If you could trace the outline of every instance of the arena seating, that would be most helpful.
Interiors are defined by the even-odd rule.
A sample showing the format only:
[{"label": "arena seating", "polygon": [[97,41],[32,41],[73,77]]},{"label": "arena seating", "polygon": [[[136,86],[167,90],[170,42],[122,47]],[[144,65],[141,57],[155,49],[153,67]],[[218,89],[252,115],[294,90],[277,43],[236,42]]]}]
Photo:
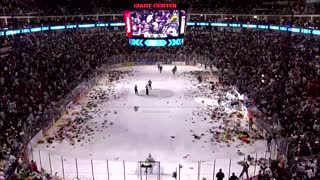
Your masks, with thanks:
[{"label": "arena seating", "polygon": [[[306,36],[288,36],[286,33],[242,30],[241,32],[234,32],[227,30],[221,32],[214,29],[191,28],[186,38],[184,46],[165,49],[153,49],[154,52],[185,54],[193,53],[200,54],[210,57],[211,61],[206,63],[215,65],[221,72],[221,82],[236,86],[240,92],[250,97],[253,101],[266,116],[262,121],[267,121],[271,124],[278,124],[280,131],[274,134],[275,139],[280,137],[289,139],[288,166],[289,175],[282,171],[277,166],[272,175],[279,178],[291,175],[297,178],[308,176],[313,170],[319,179],[319,169],[320,129],[319,121],[320,115],[320,63],[319,51],[316,47],[320,43],[319,39]],[[95,71],[96,67],[108,62],[108,56],[115,54],[130,54],[134,52],[146,52],[151,49],[131,47],[126,44],[127,40],[123,33],[104,29],[85,29],[56,32],[44,32],[4,38],[2,42],[3,51],[0,57],[0,125],[1,131],[0,142],[0,159],[5,160],[6,174],[14,179],[13,172],[16,167],[26,166],[19,172],[30,170],[26,164],[22,163],[23,158],[22,125],[26,123],[31,124],[39,118],[45,110],[51,107],[73,89],[76,85]]]},{"label": "arena seating", "polygon": [[[223,14],[224,15],[212,14],[203,15],[195,14],[190,14],[190,22],[214,22],[221,23],[219,22],[228,23],[236,23],[251,24],[278,25],[285,26],[302,27],[310,29],[319,29],[320,25],[320,18],[319,16],[311,18],[311,16],[303,17],[292,17],[288,15],[284,17],[280,16],[269,17],[265,18],[263,15],[259,15],[255,16],[249,14],[240,16]],[[32,17],[31,15],[29,19],[18,17],[6,17],[7,23],[3,20],[2,22],[0,18],[0,30],[28,28],[33,27],[37,27],[51,25],[63,25],[85,23],[123,22],[123,14],[107,15],[101,15],[97,17],[93,14],[85,16],[75,16],[71,18],[66,16],[55,16],[49,17],[38,16]]]},{"label": "arena seating", "polygon": [[0,57],[0,125],[1,132],[0,141],[0,160],[8,159],[8,164],[4,164],[7,174],[11,175],[18,166],[19,162],[24,159],[23,148],[23,138],[22,126],[26,123],[30,125],[35,121],[49,108],[56,102],[62,98],[79,83],[90,74],[94,71],[97,66],[105,62],[106,58],[113,53],[125,53],[124,49],[111,43],[106,43],[110,40],[115,40],[122,45],[126,40],[123,34],[117,35],[106,30],[100,31],[72,31],[32,34],[22,37],[18,36],[12,37],[10,43],[11,49],[4,52]]},{"label": "arena seating", "polygon": [[[220,79],[222,83],[236,86],[241,93],[246,94],[261,111],[265,114],[265,118],[259,120],[275,125],[281,131],[273,133],[274,139],[287,138],[287,150],[278,149],[287,155],[287,168],[283,171],[284,166],[274,165],[272,176],[278,179],[319,179],[320,175],[320,72],[319,39],[310,36],[290,35],[280,32],[241,30],[234,32],[230,30],[220,31],[213,28],[193,27],[188,30],[184,46],[165,49],[153,49],[154,52],[165,53],[188,54],[195,53],[210,57],[211,61],[206,63],[215,65],[220,71]],[[33,163],[30,167],[24,160],[23,125],[35,122],[45,111],[53,106],[82,81],[92,75],[98,66],[110,63],[108,57],[115,54],[127,54],[151,51],[147,48],[129,47],[124,33],[107,29],[83,29],[54,32],[49,31],[18,36],[0,36],[0,133],[0,171],[5,173],[0,175],[9,179],[18,179],[18,175],[24,176],[29,175],[35,177],[39,176],[39,171]],[[301,1],[290,1],[289,5],[280,1],[258,1],[248,0],[236,2],[212,0],[197,1],[193,0],[184,1],[191,4],[190,13],[201,13],[197,16],[192,16],[190,20],[196,22],[208,21],[215,22],[231,22],[288,25],[319,28],[320,24],[319,18],[313,20],[291,16],[305,14],[319,14],[320,6],[315,4],[308,5]],[[23,15],[32,16],[53,15],[122,13],[122,5],[129,0],[100,0],[54,1],[54,3],[37,0],[1,0],[0,5],[1,9],[0,15],[7,16],[14,16]],[[97,18],[89,16],[70,18],[32,18],[28,21],[10,17],[7,25],[1,19],[0,28],[12,29],[31,26],[40,26],[44,25],[97,22],[123,22],[123,17],[101,16]],[[233,14],[260,14],[259,18],[242,17],[237,20]],[[289,17],[264,19],[263,14],[291,15]],[[204,13],[231,14],[223,19],[217,15],[203,17]],[[19,174],[13,173],[18,169]]]},{"label": "arena seating", "polygon": [[[235,2],[212,0],[197,1],[193,0],[180,1],[191,5],[187,12],[199,14],[190,17],[190,21],[233,22],[285,25],[291,25],[299,27],[309,27],[320,28],[320,18],[316,17],[312,18],[299,16],[294,17],[293,15],[306,15],[319,14],[320,4],[306,3],[300,0],[284,1],[259,1],[247,0],[239,2]],[[96,14],[121,14],[124,9],[123,5],[129,2],[128,0],[113,0],[105,1],[97,0],[93,1],[85,0],[77,1],[73,0],[67,1],[56,1],[53,3],[36,0],[27,1],[25,0],[15,0],[13,1],[5,0],[0,2],[0,7],[2,7],[2,11],[0,11],[0,16],[8,16],[7,21],[0,17],[0,29],[5,28],[14,29],[29,26],[33,26],[59,24],[66,24],[80,22],[88,23],[89,22],[109,22],[114,21],[118,22],[123,21],[123,16],[100,16],[96,18]],[[71,18],[63,17],[65,15],[82,15],[82,17],[75,17]],[[61,17],[46,18],[42,18],[43,15],[49,16],[58,15]],[[16,18],[13,16],[23,16],[29,16],[29,18]],[[274,15],[266,19],[263,15]],[[203,16],[200,14],[216,14],[207,16]],[[257,18],[251,18],[254,14]],[[223,17],[219,14],[225,14]],[[286,15],[282,17],[278,15]],[[226,16],[227,13],[231,16]],[[240,14],[240,17],[235,17]],[[246,14],[249,16],[244,16]]]},{"label": "arena seating", "polygon": [[[131,2],[127,0],[110,0],[106,1],[98,0],[91,1],[87,0],[75,1],[77,0],[63,1],[56,1],[53,3],[36,0],[26,1],[28,0],[15,0],[13,1],[5,0],[0,2],[0,7],[2,7],[0,14],[9,16],[18,15],[68,15],[91,14],[120,13],[123,9],[123,5]],[[298,0],[286,1],[266,1],[244,0],[240,2],[234,1],[204,0],[203,1],[189,0],[179,1],[191,4],[191,12],[196,13],[204,13],[247,14],[291,14],[292,11],[296,14],[314,14],[319,13],[319,5],[315,4],[306,4],[305,1]],[[168,0],[169,3],[172,0]]]}]

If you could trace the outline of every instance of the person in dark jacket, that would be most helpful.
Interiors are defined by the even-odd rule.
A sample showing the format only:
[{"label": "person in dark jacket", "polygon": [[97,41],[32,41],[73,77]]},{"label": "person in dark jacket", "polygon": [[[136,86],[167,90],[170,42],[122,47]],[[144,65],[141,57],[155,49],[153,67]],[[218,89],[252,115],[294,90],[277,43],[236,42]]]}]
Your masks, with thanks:
[{"label": "person in dark jacket", "polygon": [[246,160],[243,165],[243,168],[241,173],[240,174],[239,178],[241,178],[244,173],[246,173],[247,178],[249,178],[248,171],[249,165]]},{"label": "person in dark jacket", "polygon": [[198,78],[197,78],[199,83],[202,83],[202,76],[200,75],[199,74]]},{"label": "person in dark jacket", "polygon": [[147,83],[146,88],[146,95],[149,96],[149,88],[148,90],[149,86]]},{"label": "person in dark jacket", "polygon": [[231,180],[239,180],[239,178],[234,174],[236,173],[232,173],[232,176],[228,179]]},{"label": "person in dark jacket", "polygon": [[152,81],[150,80],[149,79],[148,84],[150,89],[152,89]]},{"label": "person in dark jacket", "polygon": [[222,169],[221,168],[217,174],[216,173],[217,180],[223,180],[223,179],[225,176],[223,172],[222,173]]},{"label": "person in dark jacket", "polygon": [[252,131],[254,129],[252,127],[254,123],[253,124],[253,120],[254,119],[250,118],[248,123],[249,127],[249,131]]},{"label": "person in dark jacket", "polygon": [[135,85],[134,90],[136,95],[138,95],[138,89],[137,85]]},{"label": "person in dark jacket", "polygon": [[260,170],[257,178],[259,180],[263,180],[264,178],[263,172]]},{"label": "person in dark jacket", "polygon": [[175,65],[173,69],[172,68],[173,75],[175,75],[177,71],[177,67]]},{"label": "person in dark jacket", "polygon": [[9,167],[6,174],[10,175],[9,176],[13,175],[17,168],[18,168],[19,164],[18,159],[16,159]]},{"label": "person in dark jacket", "polygon": [[268,135],[267,140],[267,152],[270,152],[271,148],[272,139],[273,139],[271,135]]}]

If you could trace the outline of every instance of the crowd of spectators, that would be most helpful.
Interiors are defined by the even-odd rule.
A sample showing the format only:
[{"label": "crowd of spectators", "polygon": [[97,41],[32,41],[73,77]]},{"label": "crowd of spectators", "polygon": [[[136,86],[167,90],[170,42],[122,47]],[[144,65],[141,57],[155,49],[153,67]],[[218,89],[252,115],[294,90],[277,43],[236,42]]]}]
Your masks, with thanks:
[{"label": "crowd of spectators", "polygon": [[[235,23],[254,24],[277,25],[285,26],[302,27],[314,29],[319,29],[320,25],[320,17],[315,17],[312,19],[309,17],[295,17],[287,16],[283,17],[277,16],[272,17],[256,16],[252,16],[238,15],[237,17],[234,15],[227,16],[229,15],[220,16],[222,15],[190,15],[190,22],[216,22]],[[49,18],[45,17],[37,17],[26,19],[20,19],[12,17],[7,19],[7,23],[6,23],[0,19],[0,30],[15,29],[24,28],[45,26],[50,25],[63,25],[70,24],[93,23],[102,23],[119,22],[123,22],[123,14],[117,14],[115,15],[101,15],[97,16],[93,15],[70,17],[53,17]]]},{"label": "crowd of spectators", "polygon": [[256,24],[275,25],[290,26],[297,27],[318,28],[320,27],[320,18],[315,18],[311,20],[311,18],[292,17],[290,16],[283,17],[277,16],[271,17],[257,16],[240,16],[239,14],[237,18],[235,15],[224,16],[222,17],[219,15],[192,15],[194,16],[190,16],[190,21],[195,22],[216,22],[237,23]]},{"label": "crowd of spectators", "polygon": [[[127,43],[124,34],[111,33],[106,29],[93,29],[89,31],[85,30],[79,31],[74,30],[70,31],[29,34],[24,36],[15,36],[10,38],[12,48],[0,56],[0,131],[2,132],[0,136],[0,157],[2,165],[2,169],[7,169],[6,174],[11,176],[16,170],[23,174],[24,168],[19,168],[24,157],[23,150],[24,135],[23,126],[29,126],[41,116],[45,112],[72,90],[78,84],[74,81],[80,82],[84,78],[88,77],[98,66],[105,62],[106,58],[110,55],[115,54],[126,53],[122,47]],[[2,161],[6,158],[6,162]]]},{"label": "crowd of spectators", "polygon": [[281,3],[281,1],[272,1],[268,3],[264,0],[248,0],[238,1],[230,0],[226,1],[210,0],[205,0],[199,1],[195,0],[191,0],[190,4],[192,4],[191,11],[195,13],[212,13],[212,12],[228,14],[274,14],[281,15],[294,13],[295,14],[301,14],[305,13],[313,14],[317,12],[312,9],[317,7],[310,6],[307,12],[306,7],[305,1],[297,0],[291,2],[287,1]]},{"label": "crowd of spectators", "polygon": [[[220,32],[213,30],[206,30],[201,27],[199,31],[194,31],[191,36],[187,37],[186,44],[183,48],[184,50],[211,57],[212,61],[221,71],[224,82],[238,87],[239,92],[246,94],[265,115],[267,117],[259,120],[268,122],[278,125],[279,132],[274,136],[287,138],[290,142],[289,147],[290,156],[294,161],[294,157],[312,157],[312,159],[305,158],[316,163],[319,154],[320,146],[319,142],[320,138],[319,124],[320,112],[320,65],[319,46],[320,40],[307,36],[291,36],[291,34],[272,32],[267,33],[262,31]],[[309,163],[300,163],[303,168],[310,169]],[[299,171],[298,176],[305,175]],[[313,168],[313,171],[318,172],[317,170]]]},{"label": "crowd of spectators", "polygon": [[[126,4],[132,3],[132,1],[126,0],[96,0],[92,1],[88,0],[71,0],[67,1],[59,0],[52,2],[37,0],[4,0],[0,2],[0,9],[1,7],[0,15],[14,16],[31,14],[46,15],[71,15],[88,14],[121,13]],[[167,0],[164,2],[176,2],[189,4],[191,5],[190,12],[195,13],[209,13],[216,12],[214,13],[247,14],[303,14],[303,13],[314,14],[319,13],[319,5],[308,5],[306,9],[305,1],[301,0],[288,1],[288,3],[279,3],[275,1],[266,4],[261,0],[244,0],[240,1],[228,0],[224,1],[216,0],[175,0]],[[139,2],[163,2],[165,1],[149,0],[142,0]]]},{"label": "crowd of spectators", "polygon": [[[221,15],[214,11],[212,11],[210,15],[208,14],[194,14],[190,15],[190,21],[195,22],[218,22],[235,23],[256,24],[277,25],[299,27],[314,28],[319,29],[320,25],[320,17],[315,17],[311,18],[310,16],[303,17],[297,16],[292,16],[288,14],[284,16],[279,15],[269,16],[264,16],[263,14],[247,15],[238,15],[234,14],[226,15],[228,14]],[[123,22],[123,17],[122,12],[117,12],[117,14],[93,15],[95,14],[86,15],[82,15],[70,17],[61,15],[62,16],[54,16],[50,17],[40,16],[30,16],[30,18],[10,17],[6,17],[6,20],[0,18],[0,30],[14,29],[23,28],[44,26],[51,25],[59,25],[84,23]]]},{"label": "crowd of spectators", "polygon": [[[171,48],[152,49],[153,53],[196,54],[208,57],[212,60],[206,63],[215,65],[220,71],[220,79],[222,83],[236,86],[239,92],[248,96],[259,109],[265,114],[266,118],[257,120],[278,125],[279,133],[274,134],[274,139],[285,138],[290,141],[290,155],[296,162],[290,162],[290,168],[294,177],[302,177],[310,175],[309,179],[319,177],[319,160],[320,120],[320,65],[319,46],[320,40],[309,36],[294,36],[282,32],[245,30],[227,30],[219,31],[215,28],[191,28],[186,37],[184,46]],[[16,172],[25,176],[38,171],[33,165],[25,164],[23,151],[24,147],[23,140],[24,136],[23,125],[28,124],[30,125],[67,94],[84,78],[95,72],[96,68],[105,63],[110,63],[108,59],[111,55],[150,52],[151,48],[130,47],[123,32],[112,31],[108,29],[82,29],[84,30],[50,31],[40,33],[26,34],[22,36],[6,37],[3,41],[2,48],[7,48],[0,56],[0,129],[0,151],[1,169],[5,169],[4,173],[12,179],[18,178]],[[285,176],[275,170],[273,176]]]},{"label": "crowd of spectators", "polygon": [[[0,29],[7,28],[12,29],[33,26],[59,24],[79,23],[82,22],[123,22],[123,16],[104,16],[101,14],[122,14],[123,10],[132,2],[128,0],[96,0],[92,1],[86,0],[73,0],[65,1],[61,0],[49,2],[37,0],[4,0],[0,2],[0,15],[9,17],[6,21],[0,18]],[[191,17],[192,21],[232,22],[269,24],[286,25],[290,25],[302,27],[320,27],[320,17],[309,18],[299,17],[278,17],[281,15],[320,14],[320,4],[305,5],[305,1],[297,0],[292,3],[285,4],[272,3],[266,4],[261,0],[224,1],[212,0],[182,0],[180,1],[168,0],[165,2],[176,2],[189,4],[190,6],[187,13],[210,14],[230,14],[230,16],[221,18],[221,16],[210,16],[205,19],[204,16],[199,15]],[[83,17],[68,17],[62,18],[56,17],[54,18],[40,17],[46,15],[44,16],[61,15],[83,15]],[[235,14],[243,14],[260,15],[256,18],[252,18],[252,16],[240,16],[236,19]],[[35,16],[31,18],[19,19],[11,16],[22,16],[20,15]],[[276,15],[273,17],[263,18],[263,14],[272,15]],[[158,2],[153,0],[143,0],[139,2]],[[85,16],[88,15],[97,15],[100,14],[100,16]]]},{"label": "crowd of spectators", "polygon": [[3,0],[1,1],[0,2],[0,15],[5,15],[9,16],[14,15],[29,15],[40,12],[40,10],[37,6],[36,0]]}]

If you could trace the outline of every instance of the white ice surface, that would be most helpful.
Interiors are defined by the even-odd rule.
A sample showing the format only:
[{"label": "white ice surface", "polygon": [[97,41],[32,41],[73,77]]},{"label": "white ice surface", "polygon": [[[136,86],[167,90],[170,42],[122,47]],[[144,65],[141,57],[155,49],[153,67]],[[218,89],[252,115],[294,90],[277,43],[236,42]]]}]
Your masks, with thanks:
[{"label": "white ice surface", "polygon": [[[38,164],[49,172],[57,172],[61,177],[63,173],[69,178],[76,177],[77,170],[81,179],[92,179],[91,158],[95,179],[107,179],[107,160],[108,160],[110,180],[123,179],[123,169],[125,165],[126,179],[141,179],[137,174],[138,166],[138,161],[143,161],[150,152],[155,159],[161,162],[160,169],[162,174],[161,179],[172,179],[171,175],[181,162],[183,167],[181,171],[181,180],[190,179],[194,180],[198,178],[198,161],[202,161],[200,168],[201,177],[212,179],[213,170],[216,174],[221,167],[227,177],[231,158],[231,168],[230,172],[240,173],[242,167],[236,163],[245,158],[237,154],[238,149],[245,154],[255,157],[257,152],[258,159],[271,156],[265,153],[266,146],[264,141],[258,141],[238,148],[234,147],[240,142],[232,142],[228,148],[224,143],[211,143],[212,136],[207,130],[217,124],[207,123],[211,119],[209,115],[210,107],[206,105],[218,106],[217,98],[208,98],[207,94],[199,92],[196,78],[191,79],[181,75],[182,72],[189,71],[202,70],[198,67],[186,66],[178,66],[178,74],[174,77],[171,72],[172,66],[165,66],[161,75],[155,66],[120,67],[119,70],[135,70],[135,75],[118,81],[110,86],[105,85],[107,77],[101,79],[101,83],[93,88],[107,91],[114,88],[115,96],[121,98],[115,99],[111,95],[109,100],[99,100],[98,111],[90,113],[95,117],[86,123],[95,130],[95,134],[71,147],[67,141],[50,144],[40,144],[34,147],[33,158]],[[70,117],[72,113],[80,110],[88,101],[89,97],[87,96],[81,99],[79,104],[65,117]],[[149,79],[153,81],[150,96],[145,95],[144,87]],[[251,166],[249,170],[249,175],[257,174],[259,169]],[[114,124],[102,129],[101,123],[105,120]],[[134,95],[134,84],[138,85],[140,95]],[[201,140],[195,140],[192,134],[202,135]],[[156,179],[155,175],[151,175],[147,179]],[[134,106],[139,106],[139,110],[135,113]],[[182,158],[187,155],[187,158]]]}]

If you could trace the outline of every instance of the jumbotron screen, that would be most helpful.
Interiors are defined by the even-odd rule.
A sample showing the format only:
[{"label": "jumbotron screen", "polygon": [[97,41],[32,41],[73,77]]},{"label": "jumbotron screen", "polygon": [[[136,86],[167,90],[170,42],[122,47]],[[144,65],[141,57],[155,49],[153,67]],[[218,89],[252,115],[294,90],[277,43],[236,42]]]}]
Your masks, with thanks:
[{"label": "jumbotron screen", "polygon": [[135,4],[133,9],[131,10],[124,11],[124,21],[125,19],[127,37],[132,38],[175,38],[183,36],[186,26],[186,11],[177,9],[177,6],[172,6],[172,4],[168,4],[168,6],[164,6],[167,4]]},{"label": "jumbotron screen", "polygon": [[132,21],[132,35],[134,36],[153,37],[152,35],[156,34],[157,35],[161,37],[175,37],[179,36],[180,27],[179,16],[179,10],[140,10],[136,11],[132,11],[131,13]]}]

